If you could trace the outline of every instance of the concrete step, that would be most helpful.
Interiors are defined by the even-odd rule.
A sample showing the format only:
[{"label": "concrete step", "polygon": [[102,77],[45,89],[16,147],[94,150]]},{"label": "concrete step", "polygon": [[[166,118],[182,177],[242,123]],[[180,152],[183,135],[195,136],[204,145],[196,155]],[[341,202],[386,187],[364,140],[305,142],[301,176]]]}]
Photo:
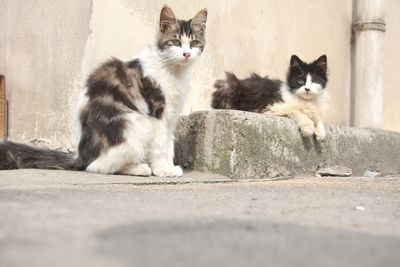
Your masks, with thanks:
[{"label": "concrete step", "polygon": [[326,140],[322,142],[318,141],[314,138],[302,138],[298,129],[293,121],[289,119],[239,111],[225,110],[214,110],[212,111],[197,112],[181,118],[176,131],[175,161],[186,169],[218,173],[236,179],[245,179],[287,177],[303,175],[313,175],[321,168],[330,168],[349,169],[351,175],[362,176],[367,172],[377,173],[381,175],[400,174],[400,133],[391,132],[373,129],[361,129],[348,127],[326,126],[327,134]]}]

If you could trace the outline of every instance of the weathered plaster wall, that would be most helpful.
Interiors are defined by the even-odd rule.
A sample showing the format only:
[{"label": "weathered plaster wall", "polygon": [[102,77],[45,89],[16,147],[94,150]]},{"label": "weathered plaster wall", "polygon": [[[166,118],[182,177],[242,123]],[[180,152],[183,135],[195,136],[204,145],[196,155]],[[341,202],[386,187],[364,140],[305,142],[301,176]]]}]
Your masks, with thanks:
[{"label": "weathered plaster wall", "polygon": [[400,55],[399,51],[400,45],[400,1],[394,0],[386,0],[386,22],[387,26],[385,36],[385,69],[384,74],[385,78],[384,104],[384,128],[389,130],[400,131],[400,107],[399,103],[400,91]]},{"label": "weathered plaster wall", "polygon": [[327,119],[331,123],[345,125],[349,124],[350,66],[350,47],[352,12],[352,2],[347,0],[332,1],[304,0],[300,1],[282,0],[265,1],[257,0],[250,2],[241,0],[219,1],[189,1],[181,0],[159,1],[117,0],[115,1],[94,1],[93,12],[93,48],[92,67],[108,57],[115,56],[127,59],[134,57],[150,42],[154,40],[160,9],[165,2],[172,8],[178,18],[190,18],[199,10],[207,6],[209,12],[206,50],[197,65],[193,67],[192,84],[193,89],[186,106],[185,113],[200,110],[209,109],[213,82],[218,78],[224,77],[224,70],[233,71],[243,78],[253,71],[274,77],[284,79],[291,54],[297,54],[307,60],[314,60],[322,54],[327,54],[329,59],[330,75],[331,109]]},{"label": "weathered plaster wall", "polygon": [[2,20],[0,26],[1,52],[0,72],[6,75],[6,81],[7,91],[10,102],[10,139],[26,142],[42,142],[53,147],[71,148],[75,140],[74,135],[75,105],[78,89],[81,85],[82,67],[86,41],[89,35],[89,23],[91,12],[91,1],[73,0],[69,1],[53,0],[34,0],[30,1],[16,0],[10,1],[2,0],[0,9]]}]

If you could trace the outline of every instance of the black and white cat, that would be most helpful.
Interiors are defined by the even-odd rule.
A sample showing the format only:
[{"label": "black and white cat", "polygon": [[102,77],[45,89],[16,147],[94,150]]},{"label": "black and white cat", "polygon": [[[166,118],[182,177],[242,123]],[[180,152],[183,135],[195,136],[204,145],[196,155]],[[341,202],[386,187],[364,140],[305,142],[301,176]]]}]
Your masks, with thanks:
[{"label": "black and white cat", "polygon": [[177,20],[171,8],[164,6],[161,10],[157,43],[150,46],[134,60],[128,62],[112,59],[104,63],[92,73],[88,79],[86,88],[81,94],[79,104],[79,142],[76,155],[35,148],[10,142],[0,143],[0,169],[23,168],[68,169],[83,170],[96,173],[122,174],[148,176],[152,174],[159,176],[182,176],[182,168],[173,164],[174,152],[174,130],[184,102],[189,90],[189,67],[202,53],[205,46],[205,37],[207,10],[203,9],[190,20]]},{"label": "black and white cat", "polygon": [[328,80],[327,75],[327,58],[325,54],[310,64],[304,62],[293,54],[290,61],[290,65],[286,82],[278,80],[272,80],[267,77],[261,77],[254,73],[247,79],[240,80],[232,73],[226,73],[226,80],[217,80],[214,85],[217,90],[213,94],[212,107],[216,109],[232,109],[263,113],[292,118],[297,124],[300,129],[303,136],[311,136],[315,133],[317,140],[323,140],[326,134],[322,120],[322,117],[327,108],[327,95],[326,88]]}]

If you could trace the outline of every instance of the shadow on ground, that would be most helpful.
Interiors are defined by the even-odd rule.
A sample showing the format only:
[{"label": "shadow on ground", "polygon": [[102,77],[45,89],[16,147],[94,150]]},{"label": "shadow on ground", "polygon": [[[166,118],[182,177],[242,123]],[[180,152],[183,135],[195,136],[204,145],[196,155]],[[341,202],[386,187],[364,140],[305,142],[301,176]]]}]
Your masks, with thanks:
[{"label": "shadow on ground", "polygon": [[276,224],[265,221],[231,220],[185,221],[146,221],[139,223],[111,228],[99,234],[99,253],[110,257],[114,257],[127,266],[292,266],[389,266],[395,266],[400,260],[399,250],[400,246],[400,238],[372,235],[361,233],[319,228],[313,228],[290,224]]}]

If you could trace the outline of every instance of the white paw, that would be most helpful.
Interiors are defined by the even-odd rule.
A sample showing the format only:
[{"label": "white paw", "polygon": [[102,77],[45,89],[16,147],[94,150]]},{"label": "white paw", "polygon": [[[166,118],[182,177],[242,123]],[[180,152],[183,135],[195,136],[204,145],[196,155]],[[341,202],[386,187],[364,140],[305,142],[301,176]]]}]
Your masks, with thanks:
[{"label": "white paw", "polygon": [[133,167],[129,170],[127,174],[137,176],[151,176],[152,172],[152,171],[148,164],[140,164],[138,165]]},{"label": "white paw", "polygon": [[87,172],[94,173],[99,173],[99,168],[95,162],[94,162],[90,164],[86,169]]},{"label": "white paw", "polygon": [[315,130],[314,132],[316,136],[316,139],[320,141],[323,141],[325,139],[326,135],[325,129],[323,124],[322,123],[318,123],[316,127],[315,126]]},{"label": "white paw", "polygon": [[157,176],[166,177],[179,177],[183,175],[183,172],[180,166],[175,166],[171,165],[173,166],[165,166],[159,167],[161,166],[153,167],[152,173],[153,171],[153,175]]},{"label": "white paw", "polygon": [[311,123],[308,123],[303,125],[299,125],[299,126],[302,136],[307,137],[309,137],[313,135],[314,133],[314,125],[311,121]]},{"label": "white paw", "polygon": [[326,134],[324,130],[323,131],[315,132],[316,138],[318,141],[322,141],[325,140],[326,136]]},{"label": "white paw", "polygon": [[99,165],[97,161],[93,161],[86,169],[86,171],[92,173],[107,174],[111,174],[114,173],[110,170],[101,167],[101,165]]}]

